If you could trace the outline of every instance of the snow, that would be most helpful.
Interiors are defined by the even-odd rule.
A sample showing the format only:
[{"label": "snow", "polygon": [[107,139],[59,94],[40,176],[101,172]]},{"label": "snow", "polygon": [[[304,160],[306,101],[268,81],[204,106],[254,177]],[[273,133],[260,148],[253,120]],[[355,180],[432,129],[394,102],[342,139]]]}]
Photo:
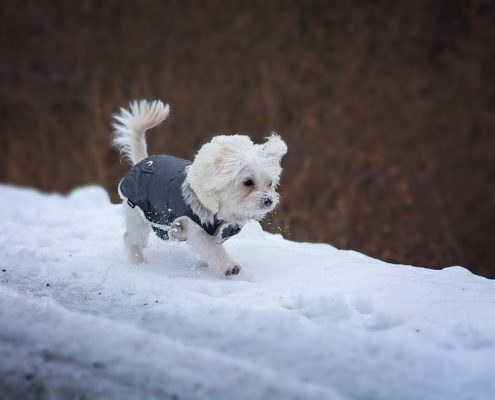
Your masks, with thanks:
[{"label": "snow", "polygon": [[450,267],[439,271],[386,263],[355,252],[338,250],[330,245],[292,242],[263,231],[257,223],[248,224],[239,235],[225,243],[230,254],[244,267],[240,275],[227,279],[202,266],[182,243],[164,243],[154,236],[147,251],[148,265],[136,266],[128,263],[122,242],[123,223],[120,206],[110,203],[107,193],[99,187],[79,188],[66,197],[0,184],[0,399],[335,399],[494,399],[495,391],[495,281],[478,277],[462,267]]}]

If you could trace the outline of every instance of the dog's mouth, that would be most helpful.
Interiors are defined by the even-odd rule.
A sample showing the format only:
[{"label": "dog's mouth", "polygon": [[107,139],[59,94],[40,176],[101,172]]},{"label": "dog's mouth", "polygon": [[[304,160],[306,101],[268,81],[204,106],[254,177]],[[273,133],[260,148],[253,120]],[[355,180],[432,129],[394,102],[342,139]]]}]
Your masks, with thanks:
[{"label": "dog's mouth", "polygon": [[260,220],[264,217],[269,213],[273,211],[275,207],[274,206],[270,206],[270,207],[259,209],[252,211],[247,217],[250,219]]},{"label": "dog's mouth", "polygon": [[253,201],[237,202],[236,209],[234,212],[238,218],[243,219],[250,219],[259,221],[259,220],[263,219],[266,215],[274,210],[278,204],[278,198],[274,196],[264,196]]}]

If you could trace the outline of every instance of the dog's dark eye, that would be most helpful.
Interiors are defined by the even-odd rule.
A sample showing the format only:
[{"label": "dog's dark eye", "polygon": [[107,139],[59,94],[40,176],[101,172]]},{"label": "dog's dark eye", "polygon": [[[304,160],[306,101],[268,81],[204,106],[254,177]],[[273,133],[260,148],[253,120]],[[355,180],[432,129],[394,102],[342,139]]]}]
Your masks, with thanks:
[{"label": "dog's dark eye", "polygon": [[250,186],[254,185],[253,184],[253,181],[251,179],[247,179],[247,180],[243,182],[244,185],[249,187]]}]

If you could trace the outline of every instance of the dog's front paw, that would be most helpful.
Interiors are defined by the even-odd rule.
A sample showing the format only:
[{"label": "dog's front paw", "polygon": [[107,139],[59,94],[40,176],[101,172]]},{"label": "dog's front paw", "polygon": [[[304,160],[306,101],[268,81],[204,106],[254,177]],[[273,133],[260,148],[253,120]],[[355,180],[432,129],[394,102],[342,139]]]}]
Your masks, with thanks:
[{"label": "dog's front paw", "polygon": [[225,271],[225,276],[228,276],[235,275],[239,274],[241,269],[240,266],[236,265],[235,265],[228,267]]},{"label": "dog's front paw", "polygon": [[180,217],[176,219],[175,219],[170,228],[168,232],[169,239],[179,241],[185,241],[187,238],[188,218],[186,217]]}]

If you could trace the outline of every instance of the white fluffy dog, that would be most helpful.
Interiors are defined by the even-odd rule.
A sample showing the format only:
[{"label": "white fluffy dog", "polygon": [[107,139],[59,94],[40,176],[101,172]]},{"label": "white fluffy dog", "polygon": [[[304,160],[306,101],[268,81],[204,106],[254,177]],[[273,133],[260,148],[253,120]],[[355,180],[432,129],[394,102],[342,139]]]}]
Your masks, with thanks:
[{"label": "white fluffy dog", "polygon": [[114,144],[133,166],[119,184],[119,193],[124,202],[126,225],[124,241],[132,260],[137,263],[145,262],[143,250],[146,246],[151,229],[162,239],[185,240],[207,265],[228,276],[240,273],[240,267],[227,253],[221,243],[241,230],[243,225],[250,219],[260,220],[278,205],[279,197],[276,191],[282,169],[280,165],[282,156],[287,153],[287,146],[278,135],[272,134],[264,144],[254,144],[247,135],[223,135],[214,137],[210,142],[202,146],[192,162],[168,155],[148,156],[145,133],[166,119],[169,113],[169,106],[159,101],[136,101],[131,103],[129,110],[121,108],[119,113],[114,115]]}]

